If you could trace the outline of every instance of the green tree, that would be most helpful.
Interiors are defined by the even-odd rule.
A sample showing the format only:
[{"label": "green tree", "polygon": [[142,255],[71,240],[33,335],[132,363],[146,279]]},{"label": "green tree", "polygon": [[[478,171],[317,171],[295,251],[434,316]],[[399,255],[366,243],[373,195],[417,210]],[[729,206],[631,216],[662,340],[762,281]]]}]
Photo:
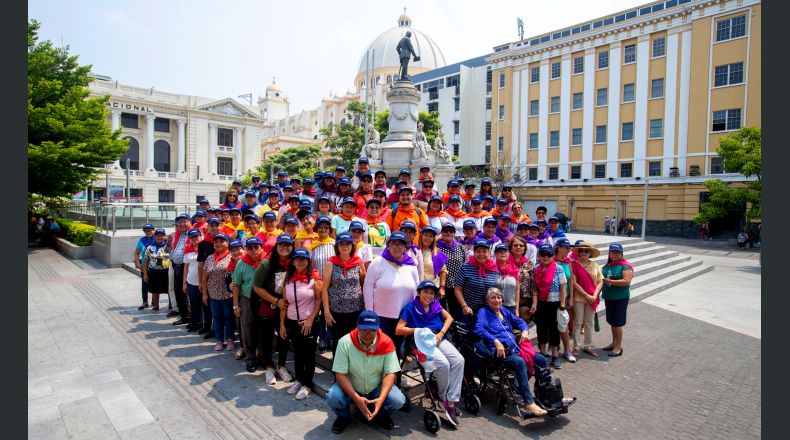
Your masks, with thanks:
[{"label": "green tree", "polygon": [[[319,132],[325,137],[324,144],[332,153],[332,157],[326,160],[325,165],[333,167],[339,165],[343,166],[349,170],[353,169],[357,160],[360,156],[363,143],[365,130],[364,125],[366,104],[360,101],[356,101],[348,104],[346,108],[346,115],[347,119],[350,123],[339,125],[332,125],[320,129]],[[359,125],[354,124],[353,121],[360,121]]]},{"label": "green tree", "polygon": [[36,193],[45,196],[70,196],[99,178],[104,172],[96,169],[116,160],[127,151],[126,141],[118,139],[121,129],[113,132],[106,122],[108,96],[96,99],[88,99],[89,93],[86,87],[93,79],[88,76],[92,65],[78,66],[77,56],[69,56],[69,47],[55,48],[49,40],[39,42],[38,31],[41,25],[35,20],[30,20],[28,27],[28,194]]},{"label": "green tree", "polygon": [[[443,126],[439,120],[440,111],[428,112],[420,111],[418,121],[424,124],[423,130],[426,136],[428,143],[433,147],[438,132]],[[376,114],[375,123],[375,127],[380,133],[382,142],[387,135],[389,128],[389,124],[388,120],[389,116],[389,109]]]},{"label": "green tree", "polygon": [[761,218],[761,127],[743,127],[737,132],[732,132],[726,138],[720,138],[717,153],[722,159],[722,165],[724,170],[729,173],[739,173],[747,177],[756,176],[756,180],[748,182],[745,187],[731,187],[720,179],[707,180],[703,183],[712,193],[708,202],[701,204],[701,213],[694,215],[694,221],[698,224],[706,223],[713,219],[723,217],[733,208],[738,208],[749,202],[750,207],[746,213],[747,220]]},{"label": "green tree", "polygon": [[[251,180],[253,175],[257,175],[261,178],[263,182],[271,182],[270,172],[273,164],[275,176],[279,171],[284,170],[288,173],[289,177],[300,176],[300,178],[311,177],[319,170],[320,158],[322,154],[320,144],[309,144],[289,148],[283,150],[277,154],[271,155],[265,164],[260,165],[249,171],[240,180],[244,189],[251,187]],[[229,188],[233,184],[229,184]]]}]

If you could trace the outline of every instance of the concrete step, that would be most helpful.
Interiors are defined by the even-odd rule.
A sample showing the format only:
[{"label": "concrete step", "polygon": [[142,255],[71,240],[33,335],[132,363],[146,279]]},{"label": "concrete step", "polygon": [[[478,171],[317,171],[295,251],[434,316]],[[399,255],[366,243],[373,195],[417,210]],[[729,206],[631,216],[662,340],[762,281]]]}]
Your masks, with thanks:
[{"label": "concrete step", "polygon": [[597,249],[608,249],[608,246],[612,243],[618,243],[624,246],[645,241],[640,237],[633,237],[629,238],[625,235],[621,235],[616,237],[609,235],[605,235],[597,234],[595,235],[570,233],[566,235],[571,243],[575,243],[577,240],[582,239],[593,244]]},{"label": "concrete step", "polygon": [[640,275],[638,268],[631,284],[631,290],[639,288],[672,276],[703,264],[702,260],[692,260],[676,264],[645,274]]},{"label": "concrete step", "polygon": [[[648,256],[668,252],[665,248],[651,244],[651,246],[629,251],[624,246],[624,257],[628,262],[633,264],[635,260]],[[592,260],[602,267],[608,262],[608,252],[601,252],[601,255],[597,258]],[[678,255],[678,253],[673,251],[674,255]]]},{"label": "concrete step", "polygon": [[629,303],[640,301],[686,281],[714,270],[715,266],[703,264],[703,261],[692,261],[693,264],[686,263],[682,266],[682,270],[673,273],[631,289],[631,298]]},{"label": "concrete step", "polygon": [[636,268],[638,267],[637,276],[643,276],[652,272],[656,271],[691,260],[691,256],[681,256],[676,253],[667,251],[657,254],[655,254],[644,257],[637,262],[628,261]]},{"label": "concrete step", "polygon": [[129,272],[138,276],[142,277],[142,272],[135,267],[134,263],[123,263],[122,268]]}]

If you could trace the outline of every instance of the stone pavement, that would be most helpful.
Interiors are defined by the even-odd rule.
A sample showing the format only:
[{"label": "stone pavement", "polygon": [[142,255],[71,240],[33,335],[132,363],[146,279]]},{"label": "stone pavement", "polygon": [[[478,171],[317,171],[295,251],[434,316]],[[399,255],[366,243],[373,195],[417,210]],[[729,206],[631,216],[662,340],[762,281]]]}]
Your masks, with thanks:
[{"label": "stone pavement", "polygon": [[[214,352],[212,343],[185,331],[183,326],[173,327],[164,312],[139,311],[139,278],[123,269],[107,269],[90,261],[71,261],[51,249],[30,249],[28,256],[28,436],[39,438],[280,438],[285,439],[330,437],[334,417],[318,395],[298,402],[285,394],[286,384],[266,385],[260,372],[247,374],[242,361],[233,361],[233,352]],[[494,395],[490,391],[482,398],[483,408],[478,416],[463,414],[458,430],[444,423],[436,438],[540,438],[551,434],[559,438],[744,438],[761,436],[761,340],[748,335],[643,302],[631,304],[624,336],[624,356],[610,359],[601,350],[597,359],[583,354],[577,364],[565,364],[555,375],[562,379],[566,394],[580,398],[566,416],[518,422],[512,401],[502,417],[494,414]],[[415,398],[410,413],[395,414],[396,430],[388,431],[357,421],[350,423],[342,438],[423,438],[430,435],[423,429],[421,406],[428,406],[428,400]],[[610,329],[602,318],[601,331],[592,337],[598,348],[610,343]],[[653,297],[652,301],[674,291],[676,287]]]}]

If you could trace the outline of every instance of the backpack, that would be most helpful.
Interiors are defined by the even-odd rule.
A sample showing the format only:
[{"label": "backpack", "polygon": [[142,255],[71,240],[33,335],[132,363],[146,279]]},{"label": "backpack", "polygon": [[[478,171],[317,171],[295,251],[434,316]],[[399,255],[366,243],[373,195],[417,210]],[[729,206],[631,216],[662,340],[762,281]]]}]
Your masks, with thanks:
[{"label": "backpack", "polygon": [[[394,227],[394,221],[396,216],[399,209],[399,204],[396,209],[391,210],[391,220],[393,223],[393,229]],[[413,205],[418,215],[418,222],[422,218],[423,212],[421,209],[416,206]],[[417,232],[418,231],[422,228],[421,227],[418,223],[417,228]],[[426,226],[428,225],[423,225]]]},{"label": "backpack", "polygon": [[548,369],[542,369],[540,372],[540,377],[538,377],[538,373],[536,372],[535,392],[536,400],[546,409],[558,408],[562,407],[564,395],[560,379],[553,377]]}]

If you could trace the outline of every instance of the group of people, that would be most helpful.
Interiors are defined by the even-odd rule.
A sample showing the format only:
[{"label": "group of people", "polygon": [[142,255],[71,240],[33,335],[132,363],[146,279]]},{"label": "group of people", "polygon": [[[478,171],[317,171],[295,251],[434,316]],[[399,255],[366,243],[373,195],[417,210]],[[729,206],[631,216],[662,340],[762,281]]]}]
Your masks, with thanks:
[{"label": "group of people", "polygon": [[28,241],[35,241],[36,239],[40,239],[39,247],[50,246],[53,244],[54,239],[60,236],[60,226],[54,218],[29,212],[28,237]]},{"label": "group of people", "polygon": [[[332,350],[335,381],[325,400],[337,417],[332,432],[344,431],[352,402],[365,417],[393,429],[392,414],[406,402],[395,382],[406,339],[428,329],[435,337],[434,365],[439,397],[447,420],[457,426],[465,360],[446,336],[451,324],[457,321],[458,337],[478,341],[515,372],[527,410],[541,416],[547,413],[535,404],[528,385],[525,359],[520,353],[531,322],[537,327],[538,349],[527,357],[537,365],[562,368],[560,356],[573,363],[582,351],[596,357],[592,342],[598,301],[606,300],[606,319],[612,327],[612,342],[604,348],[612,356],[623,355],[622,338],[633,270],[617,243],[609,247],[609,261],[602,269],[593,260],[601,253],[585,240],[570,244],[556,217],[547,218],[546,208],[539,207],[532,222],[508,185],[494,198],[490,179],[483,179],[477,192],[475,183],[452,179],[441,196],[427,166],[421,168],[419,178],[410,183],[410,170],[400,170],[397,183],[388,189],[384,171],[372,173],[365,157],[351,180],[341,167],[299,182],[298,190],[283,171],[278,174],[279,183],[264,190],[257,175],[248,191],[229,189],[222,206],[213,210],[205,199],[194,216],[179,214],[173,235],[145,224],[134,258],[143,275],[141,307],[159,309],[159,294],[166,294],[171,272],[176,307],[167,314],[179,317],[174,323],[215,341],[215,350],[236,351],[235,358],[245,362],[248,373],[262,368],[266,383],[293,382],[286,392],[298,399],[308,398],[313,384],[316,351]],[[289,342],[294,345],[293,375],[285,367]],[[561,331],[562,313],[572,313],[571,324]],[[517,343],[511,331],[518,328],[522,336]],[[244,195],[246,204],[239,203],[239,192]]]}]

